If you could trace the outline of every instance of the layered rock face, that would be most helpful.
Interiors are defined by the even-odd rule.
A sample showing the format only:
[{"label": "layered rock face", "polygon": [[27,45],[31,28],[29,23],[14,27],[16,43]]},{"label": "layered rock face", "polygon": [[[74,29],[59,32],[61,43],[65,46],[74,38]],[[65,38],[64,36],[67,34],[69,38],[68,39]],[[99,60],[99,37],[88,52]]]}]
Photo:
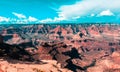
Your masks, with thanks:
[{"label": "layered rock face", "polygon": [[[77,24],[55,25],[51,25],[47,24],[49,25],[21,25],[17,27],[16,25],[12,27],[9,27],[3,26],[4,29],[1,31],[0,42],[1,53],[5,58],[6,56],[16,60],[16,59],[20,61],[28,61],[38,63],[42,61],[40,60],[55,60],[57,63],[53,66],[56,66],[56,68],[59,64],[59,69],[56,70],[58,71],[52,71],[55,72],[66,72],[61,70],[62,68],[64,69],[65,68],[68,70],[66,71],[77,72],[119,72],[120,70],[120,66],[119,62],[120,58],[120,35],[119,33],[120,29],[120,25],[114,24],[115,25],[107,24],[81,24]],[[5,47],[5,51],[3,51],[4,49]],[[5,52],[8,51],[10,52]],[[48,72],[51,70],[47,71]]]}]

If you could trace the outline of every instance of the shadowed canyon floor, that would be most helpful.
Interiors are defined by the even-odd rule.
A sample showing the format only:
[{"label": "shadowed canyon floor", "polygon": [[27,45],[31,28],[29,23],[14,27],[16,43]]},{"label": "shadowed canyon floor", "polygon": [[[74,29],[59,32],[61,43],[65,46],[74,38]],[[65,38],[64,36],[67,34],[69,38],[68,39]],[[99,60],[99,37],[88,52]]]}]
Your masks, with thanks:
[{"label": "shadowed canyon floor", "polygon": [[0,72],[120,72],[120,62],[119,64],[120,58],[120,25],[118,24],[64,24],[54,25],[46,24],[44,25],[1,25],[0,28],[1,35],[0,36],[0,59],[1,57],[0,64]]}]

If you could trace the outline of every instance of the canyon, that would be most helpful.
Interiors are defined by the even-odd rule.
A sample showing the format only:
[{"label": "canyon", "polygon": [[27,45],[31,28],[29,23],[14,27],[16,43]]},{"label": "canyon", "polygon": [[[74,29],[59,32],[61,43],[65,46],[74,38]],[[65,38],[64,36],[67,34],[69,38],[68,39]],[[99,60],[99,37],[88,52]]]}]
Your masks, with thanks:
[{"label": "canyon", "polygon": [[[29,72],[116,72],[120,72],[120,62],[119,64],[120,56],[120,25],[118,24],[101,24],[97,23],[99,24],[44,24],[32,25],[34,24],[28,25],[21,25],[17,24],[13,25],[1,25],[0,28],[0,56],[0,72],[28,72],[27,70],[29,69]],[[22,69],[20,68],[23,67]]]}]

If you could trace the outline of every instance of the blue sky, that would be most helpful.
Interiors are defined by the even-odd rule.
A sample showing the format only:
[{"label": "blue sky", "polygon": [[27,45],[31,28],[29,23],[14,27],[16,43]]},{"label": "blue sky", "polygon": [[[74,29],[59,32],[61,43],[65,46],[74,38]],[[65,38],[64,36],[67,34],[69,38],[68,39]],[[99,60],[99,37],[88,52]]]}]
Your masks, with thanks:
[{"label": "blue sky", "polygon": [[82,23],[105,22],[120,23],[120,0],[0,0],[0,24],[19,24],[36,23]]}]

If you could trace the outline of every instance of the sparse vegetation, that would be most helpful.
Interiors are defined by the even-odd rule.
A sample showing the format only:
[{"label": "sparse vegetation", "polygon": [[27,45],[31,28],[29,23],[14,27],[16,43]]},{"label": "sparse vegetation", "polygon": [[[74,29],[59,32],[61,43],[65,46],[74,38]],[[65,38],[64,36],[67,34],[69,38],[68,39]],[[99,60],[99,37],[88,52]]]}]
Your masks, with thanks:
[{"label": "sparse vegetation", "polygon": [[33,68],[33,71],[38,72],[45,72],[45,71],[35,68]]}]

